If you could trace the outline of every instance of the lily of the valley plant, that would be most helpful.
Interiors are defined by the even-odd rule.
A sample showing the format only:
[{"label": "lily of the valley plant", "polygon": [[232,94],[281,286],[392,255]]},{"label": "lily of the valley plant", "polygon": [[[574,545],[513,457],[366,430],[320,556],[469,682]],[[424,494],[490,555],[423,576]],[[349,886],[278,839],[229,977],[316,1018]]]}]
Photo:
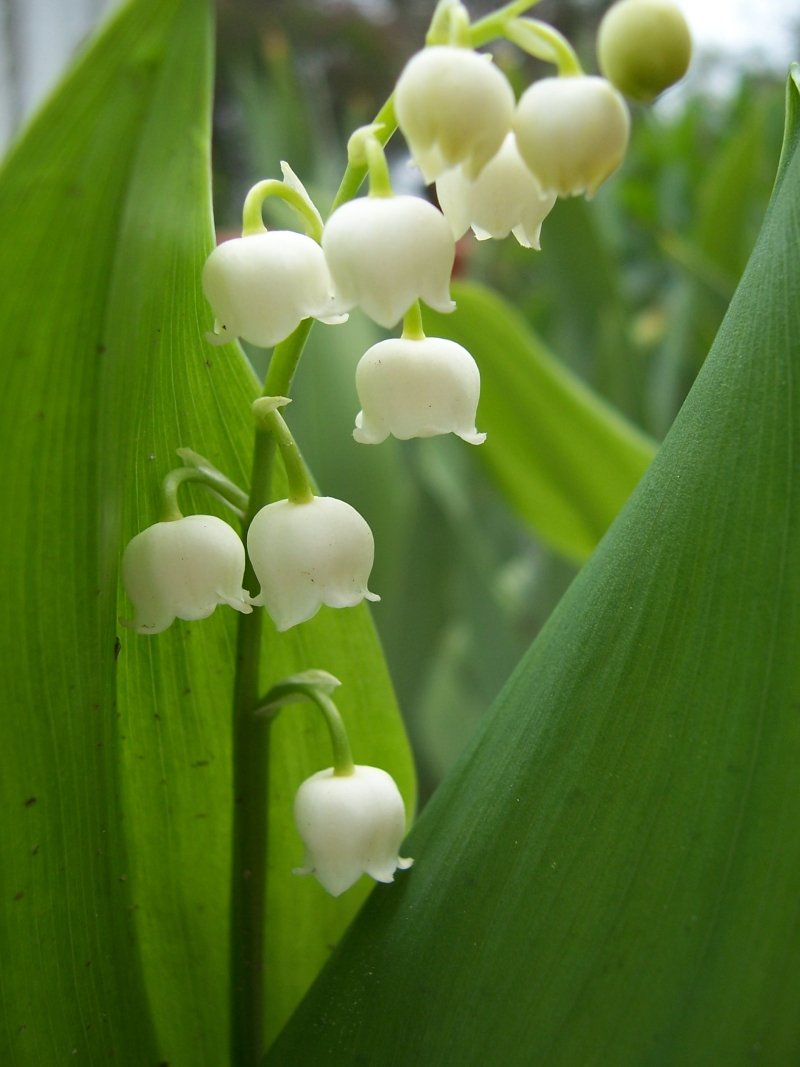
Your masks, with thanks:
[{"label": "lily of the valley plant", "polygon": [[[492,449],[480,427],[480,368],[466,346],[425,333],[425,305],[445,315],[455,308],[449,289],[458,239],[471,229],[482,240],[514,237],[526,249],[546,248],[547,217],[558,197],[592,196],[624,161],[631,121],[623,93],[653,96],[682,75],[688,61],[688,40],[676,8],[660,3],[668,33],[640,49],[636,21],[647,0],[621,0],[618,17],[605,25],[601,54],[606,77],[585,74],[571,45],[549,25],[523,16],[536,0],[517,0],[474,24],[459,0],[442,0],[434,12],[426,46],[408,60],[392,96],[374,123],[355,131],[348,144],[349,164],[327,221],[287,162],[282,177],[257,181],[244,203],[242,234],[213,250],[198,281],[210,307],[208,343],[222,344],[239,338],[256,346],[275,347],[261,398],[241,418],[253,420],[256,445],[250,486],[240,487],[200,455],[181,448],[184,465],[164,474],[161,514],[124,549],[122,576],[133,610],[129,625],[142,635],[158,635],[176,619],[195,621],[231,607],[240,613],[235,706],[236,796],[266,799],[258,779],[265,774],[264,733],[286,706],[305,701],[319,710],[332,738],[333,760],[298,786],[293,813],[298,833],[298,874],[310,874],[334,897],[346,892],[363,874],[385,883],[412,865],[401,853],[408,815],[396,784],[385,770],[354,763],[345,725],[330,695],[338,682],[312,661],[300,675],[282,678],[258,659],[262,624],[283,631],[306,624],[320,612],[380,599],[369,587],[374,555],[381,552],[366,521],[348,502],[318,493],[281,411],[289,401],[293,377],[314,319],[334,328],[350,314],[363,314],[392,334],[361,354],[353,386],[353,436],[360,445],[452,434],[471,445]],[[266,812],[240,804],[234,810],[232,1064],[256,1067],[263,1053],[262,1011]],[[552,65],[555,71],[526,88],[519,99],[491,54],[476,48],[502,39]],[[406,143],[420,182],[415,196],[394,191],[384,148],[397,125]],[[207,488],[231,508],[231,520],[182,512],[177,499],[184,481]],[[269,197],[279,197],[297,212],[298,231],[266,229],[261,210]],[[425,877],[425,854],[404,878]],[[246,917],[247,952],[235,925]],[[435,183],[440,211],[424,187]]]}]

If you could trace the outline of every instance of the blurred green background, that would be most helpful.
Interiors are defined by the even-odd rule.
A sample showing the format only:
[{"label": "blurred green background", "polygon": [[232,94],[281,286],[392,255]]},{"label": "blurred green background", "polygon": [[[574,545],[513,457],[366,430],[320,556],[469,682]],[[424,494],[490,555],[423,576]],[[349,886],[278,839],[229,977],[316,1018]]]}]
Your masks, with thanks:
[{"label": "blurred green background", "polygon": [[[531,330],[582,381],[657,441],[668,429],[710,347],[753,244],[771,188],[783,126],[783,78],[745,74],[722,96],[705,91],[696,66],[678,102],[634,108],[632,140],[626,163],[592,200],[560,201],[543,225],[541,253],[520,248],[514,240],[478,242],[469,234],[459,245],[457,277],[479,281],[501,292],[524,316]],[[294,402],[287,416],[323,492],[346,498],[364,514],[376,534],[377,555],[372,586],[384,597],[373,611],[418,759],[423,803],[573,577],[579,564],[556,553],[511,507],[476,450],[451,437],[360,447],[350,437],[358,404],[352,377],[357,360],[383,333],[356,310],[345,327],[316,326],[298,375]],[[235,234],[244,193],[258,178],[279,174],[279,160],[288,159],[325,213],[345,165],[344,145],[352,129],[373,119],[407,58],[423,40],[431,3],[357,6],[279,2],[265,6],[228,2],[219,10],[219,64],[215,127],[215,207],[219,238]],[[605,3],[540,4],[535,16],[553,21],[575,43],[588,72],[596,72],[592,39]],[[545,70],[509,46],[494,53],[518,91]],[[389,146],[396,188],[423,193],[398,134]],[[278,205],[271,222],[294,225]],[[263,370],[264,353],[253,351],[252,360]],[[470,4],[473,18],[489,6]]]}]

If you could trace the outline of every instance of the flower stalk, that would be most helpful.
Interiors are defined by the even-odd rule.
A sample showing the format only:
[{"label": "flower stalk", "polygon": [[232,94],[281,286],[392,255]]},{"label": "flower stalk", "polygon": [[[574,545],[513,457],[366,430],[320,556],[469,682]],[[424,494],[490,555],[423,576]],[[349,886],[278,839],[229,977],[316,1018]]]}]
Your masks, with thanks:
[{"label": "flower stalk", "polygon": [[181,485],[190,482],[201,484],[243,519],[248,505],[248,496],[244,491],[202,456],[189,449],[183,448],[177,450],[178,454],[184,461],[185,465],[169,472],[162,481],[160,521],[168,521],[180,519],[183,515],[178,503],[178,495]]},{"label": "flower stalk", "polygon": [[[231,1000],[231,1062],[246,1067],[259,1067],[263,1054],[265,987],[264,933],[268,836],[268,810],[270,731],[271,718],[254,714],[261,692],[260,658],[263,630],[263,612],[257,611],[243,617],[248,625],[238,625],[233,703],[233,853],[231,887]],[[249,504],[241,532],[244,539],[253,518],[271,498],[272,467],[276,445],[273,435],[256,421]],[[292,335],[274,348],[263,386],[263,396],[287,395],[313,321],[309,318],[300,323]],[[255,589],[258,580],[248,557],[244,581]]]},{"label": "flower stalk", "polygon": [[262,211],[264,203],[269,197],[278,197],[288,203],[301,217],[306,225],[308,235],[318,242],[321,238],[322,228],[320,217],[308,200],[301,192],[284,181],[276,179],[267,179],[257,183],[249,191],[243,204],[243,215],[242,236],[251,236],[267,232],[267,228],[263,222]]}]

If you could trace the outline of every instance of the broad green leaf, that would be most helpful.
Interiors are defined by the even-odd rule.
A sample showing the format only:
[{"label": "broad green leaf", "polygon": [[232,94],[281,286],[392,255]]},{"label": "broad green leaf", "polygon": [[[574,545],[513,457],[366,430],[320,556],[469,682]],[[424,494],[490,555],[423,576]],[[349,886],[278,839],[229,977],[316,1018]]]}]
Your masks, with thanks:
[{"label": "broad green leaf", "polygon": [[[257,383],[238,349],[211,349],[203,339],[212,319],[199,291],[199,271],[212,243],[209,194],[210,8],[196,0],[135,0],[114,19],[8,159],[0,179],[3,386],[0,407],[6,521],[0,534],[5,610],[0,626],[3,842],[0,995],[4,1062],[34,1067],[75,1057],[89,1063],[218,1065],[227,1062],[230,828],[232,813],[230,721],[235,615],[220,608],[211,619],[147,638],[119,628],[130,611],[118,585],[118,560],[128,538],[157,519],[157,483],[177,462],[176,447],[192,447],[244,484],[253,434],[249,408]],[[281,710],[274,729],[271,766],[268,1030],[279,1028],[367,893],[366,883],[336,901],[290,871],[303,855],[291,823],[291,796],[303,777],[331,761],[324,730],[309,708]],[[278,638],[267,625],[264,686],[308,667],[328,670],[343,681],[339,705],[351,730],[355,759],[387,767],[411,802],[412,772],[393,696],[368,612],[323,610],[314,621]],[[186,498],[198,511],[217,508],[195,490]]]},{"label": "broad green leaf", "polygon": [[476,284],[463,283],[453,289],[458,308],[452,315],[426,314],[427,332],[456,340],[472,352],[481,370],[481,397],[478,424],[488,435],[486,443],[477,450],[510,503],[545,542],[571,560],[582,561],[588,556],[630,494],[655,453],[655,445],[554,359],[515,309],[498,295]]},{"label": "broad green leaf", "polygon": [[800,400],[800,275],[794,268],[800,236],[800,130],[797,86],[792,80],[786,148],[776,190],[756,248],[705,366],[653,465],[499,697],[462,760],[425,811],[404,848],[417,862],[394,890],[374,895],[264,1063],[272,1065],[379,1063],[546,1065],[738,1065],[795,1063],[800,1049],[798,924],[800,904],[800,719],[800,499],[796,431]]}]

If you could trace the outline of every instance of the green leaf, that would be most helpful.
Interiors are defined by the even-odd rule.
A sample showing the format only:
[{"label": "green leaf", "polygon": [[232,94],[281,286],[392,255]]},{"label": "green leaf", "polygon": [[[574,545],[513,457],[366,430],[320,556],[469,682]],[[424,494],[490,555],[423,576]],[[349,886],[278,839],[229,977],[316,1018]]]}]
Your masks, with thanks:
[{"label": "green leaf", "polygon": [[709,1064],[794,1063],[800,1050],[798,928],[800,892],[800,717],[800,484],[798,480],[797,421],[800,410],[800,273],[794,268],[800,239],[800,166],[797,86],[791,82],[787,154],[757,246],[707,362],[649,472],[512,677],[465,756],[425,811],[403,851],[417,860],[395,889],[374,896],[264,1063],[271,1065],[398,1062],[427,1064],[575,1065]]},{"label": "green leaf", "polygon": [[481,369],[481,399],[477,425],[489,435],[485,444],[476,450],[511,504],[545,542],[570,559],[583,562],[595,546],[632,491],[654,454],[655,444],[557,362],[515,309],[499,296],[477,284],[462,283],[453,289],[458,309],[451,315],[425,313],[427,332],[454,339],[470,350]]},{"label": "green leaf", "polygon": [[[0,177],[3,387],[0,393],[0,443],[5,460],[4,514],[0,540],[5,608],[0,628],[3,865],[0,871],[0,1010],[3,1062],[35,1067],[75,1057],[88,1064],[187,1064],[217,1067],[227,1061],[231,774],[231,700],[236,617],[222,607],[209,619],[145,638],[117,625],[131,610],[118,588],[118,560],[128,538],[157,519],[157,484],[176,464],[177,447],[194,448],[241,485],[247,483],[252,437],[250,406],[257,383],[237,348],[211,349],[203,339],[212,319],[199,290],[199,271],[212,243],[209,190],[209,120],[212,77],[210,6],[193,0],[135,0],[114,19],[12,153]],[[366,895],[366,883],[334,902],[315,883],[290,874],[303,852],[291,824],[291,796],[303,778],[331,761],[324,726],[303,708],[280,712],[272,746],[267,1030],[278,1029]],[[279,637],[267,625],[264,686],[310,667],[330,671],[343,680],[339,702],[359,762],[383,765],[395,776],[409,803],[413,788],[409,755],[368,611],[324,611],[312,622]],[[224,514],[215,498],[190,487],[186,508]]]}]

